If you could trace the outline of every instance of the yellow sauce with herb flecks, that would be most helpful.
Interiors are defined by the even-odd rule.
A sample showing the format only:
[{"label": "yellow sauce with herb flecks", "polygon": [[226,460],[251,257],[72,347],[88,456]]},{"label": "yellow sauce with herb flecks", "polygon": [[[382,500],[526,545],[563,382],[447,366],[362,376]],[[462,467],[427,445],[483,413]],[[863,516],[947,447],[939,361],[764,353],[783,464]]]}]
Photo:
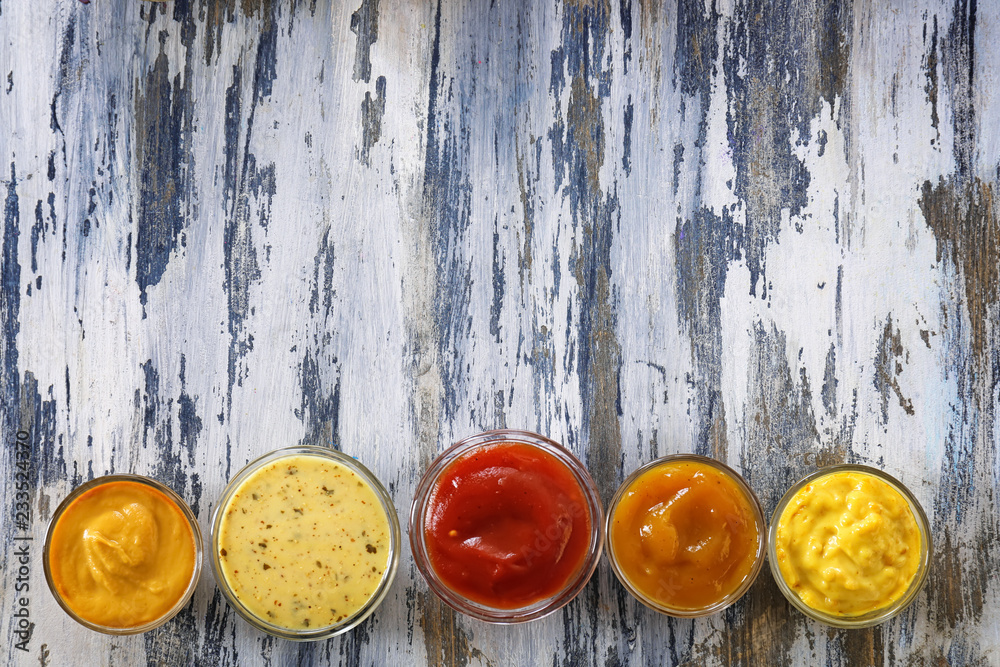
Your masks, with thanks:
[{"label": "yellow sauce with herb flecks", "polygon": [[230,498],[219,526],[218,554],[222,572],[236,597],[254,616],[279,627],[295,630],[329,627],[346,620],[365,605],[374,594],[388,566],[390,551],[390,526],[385,510],[370,485],[346,466],[319,456],[295,455],[274,460],[249,475]]}]

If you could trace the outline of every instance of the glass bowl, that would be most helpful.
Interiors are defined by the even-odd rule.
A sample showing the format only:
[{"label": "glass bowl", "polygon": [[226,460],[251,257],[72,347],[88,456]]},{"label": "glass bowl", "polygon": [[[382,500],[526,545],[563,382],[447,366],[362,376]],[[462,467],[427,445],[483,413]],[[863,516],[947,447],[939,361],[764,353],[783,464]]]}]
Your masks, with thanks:
[{"label": "glass bowl", "polygon": [[[637,599],[646,606],[660,613],[675,617],[688,618],[707,616],[721,611],[741,598],[751,586],[762,568],[765,552],[766,524],[761,506],[756,495],[743,478],[735,471],[717,460],[693,454],[677,454],[662,457],[643,465],[628,476],[618,489],[609,506],[606,526],[608,559],[619,582]],[[706,466],[719,473],[732,482],[735,491],[741,493],[754,522],[756,530],[756,540],[750,568],[732,591],[718,599],[701,605],[681,606],[669,604],[630,580],[616,550],[614,536],[614,520],[620,504],[633,487],[644,475],[661,467],[665,469],[686,463],[699,464]],[[669,585],[661,581],[661,586]]]},{"label": "glass bowl", "polygon": [[[506,429],[485,432],[461,440],[441,454],[428,468],[418,486],[410,511],[409,534],[415,564],[433,592],[455,610],[484,621],[503,625],[537,620],[565,606],[583,590],[597,566],[603,546],[603,513],[598,490],[586,468],[571,452],[549,439],[527,431]],[[501,500],[496,500],[476,518],[461,526],[471,536],[461,545],[480,545],[465,551],[474,567],[489,567],[490,558],[496,556],[498,577],[508,577],[509,585],[496,583],[496,591],[535,590],[542,597],[535,599],[530,591],[511,605],[487,600],[488,595],[459,591],[464,584],[443,574],[453,563],[441,556],[435,565],[435,553],[442,554],[443,538],[429,536],[429,522],[433,525],[437,516],[447,511],[448,493],[475,493],[475,481],[463,487],[457,476],[460,470],[469,471],[479,457],[498,456],[508,463],[518,459],[535,463],[518,463],[517,474],[495,463],[483,466],[483,476],[499,470],[496,477],[480,483],[505,488],[533,489],[524,493],[538,502],[530,505],[511,491]],[[552,580],[566,579],[557,586],[527,584],[529,577],[547,577],[545,568],[559,568],[570,540],[581,553],[579,564],[567,563],[566,573],[554,574]],[[585,518],[589,525],[586,533],[566,532],[567,522],[574,526]],[[560,541],[564,546],[553,556],[552,544]],[[452,479],[443,491],[440,480]],[[565,483],[566,494],[556,486]],[[549,474],[548,483],[540,478]]]},{"label": "glass bowl", "polygon": [[[275,450],[247,464],[226,486],[213,513],[210,561],[217,584],[230,606],[252,626],[275,637],[296,641],[319,641],[347,632],[368,618],[386,597],[398,566],[401,541],[400,527],[392,500],[380,481],[361,463],[337,450],[313,446],[296,446]],[[282,624],[276,614],[274,623],[267,617],[273,612],[257,613],[266,603],[253,600],[254,595],[243,586],[251,582],[265,586],[289,586],[275,592],[273,604],[305,615],[306,601],[323,608],[321,620],[329,607],[331,622],[310,626],[294,627],[292,623]],[[377,565],[370,565],[379,578],[373,590],[369,590],[373,578],[367,571],[368,558],[360,543],[369,539],[377,544],[384,538],[388,549],[384,570],[378,575]],[[251,550],[263,559],[261,573],[274,567],[277,578],[254,580],[231,565],[240,554],[252,559]],[[310,480],[307,473],[296,477],[297,485],[275,489],[273,476],[287,464],[286,475],[296,475],[303,464],[334,464]],[[379,510],[387,522],[386,535],[363,537],[364,514]],[[241,519],[229,519],[230,508],[245,515],[260,498],[258,506],[270,519],[253,520],[253,529],[239,528]],[[330,482],[340,478],[343,469],[355,478],[360,488],[366,485],[371,495],[362,490],[354,499],[350,498],[350,482]],[[340,592],[356,596],[339,618],[332,619]],[[290,544],[289,551],[310,556],[281,564],[282,544]],[[354,558],[355,570],[347,570],[346,561],[332,555],[345,547]],[[229,521],[235,534],[226,544],[231,546],[239,540],[240,553],[228,554],[221,540],[228,540]],[[346,586],[349,578],[370,580],[364,589],[354,592]],[[321,596],[336,588],[338,597],[336,604]],[[304,586],[296,589],[287,581],[302,576]],[[374,509],[366,504],[373,494],[379,505]],[[367,554],[377,554],[377,548],[367,543]],[[339,529],[346,537],[330,536]],[[302,537],[311,529],[313,539]],[[356,564],[365,559],[365,570]],[[352,538],[347,527],[359,534]],[[232,566],[232,581],[226,570]],[[329,586],[312,586],[318,581]],[[381,564],[381,557],[370,562]],[[346,502],[348,507],[336,507]]]},{"label": "glass bowl", "polygon": [[[903,484],[883,471],[865,465],[837,465],[820,469],[806,476],[788,490],[780,500],[772,516],[768,542],[770,569],[778,587],[791,604],[804,614],[825,624],[840,628],[863,628],[879,624],[899,614],[914,600],[927,578],[932,550],[929,522],[918,501]],[[904,593],[894,601],[882,607],[858,615],[838,615],[811,607],[788,585],[778,563],[777,542],[777,532],[785,511],[797,494],[811,484],[825,477],[839,473],[854,473],[873,477],[886,483],[899,494],[906,503],[917,526],[920,542],[919,560],[917,570]]]},{"label": "glass bowl", "polygon": [[[116,474],[96,478],[77,487],[59,505],[49,521],[46,533],[43,556],[43,568],[46,581],[53,596],[65,612],[78,623],[92,630],[111,635],[127,635],[143,633],[163,625],[188,604],[195,590],[202,570],[202,534],[196,518],[185,501],[170,488],[151,478],[128,474]],[[54,573],[53,553],[54,543],[76,543],[72,547],[78,557],[87,557],[79,552],[86,550],[84,533],[80,533],[79,540],[74,538],[75,531],[66,526],[66,531],[73,531],[65,535],[61,527],[54,541],[54,534],[61,521],[72,508],[73,513],[83,512],[85,505],[77,505],[78,501],[92,499],[113,484],[147,487],[147,497],[167,503],[178,511],[190,533],[191,545],[194,552],[192,571],[188,582],[175,603],[160,615],[146,622],[125,626],[106,625],[89,619],[74,609],[61,592],[58,581],[63,575]],[[123,513],[119,507],[116,516],[113,508],[97,519],[105,526],[121,525]],[[163,535],[158,535],[153,539],[161,539]]]}]

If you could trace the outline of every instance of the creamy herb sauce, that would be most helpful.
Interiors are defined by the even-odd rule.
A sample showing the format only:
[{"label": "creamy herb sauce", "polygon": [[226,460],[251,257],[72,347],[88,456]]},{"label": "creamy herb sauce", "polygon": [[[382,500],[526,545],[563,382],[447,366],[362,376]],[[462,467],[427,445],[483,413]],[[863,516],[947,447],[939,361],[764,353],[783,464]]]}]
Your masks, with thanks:
[{"label": "creamy herb sauce", "polygon": [[218,543],[220,566],[233,592],[251,613],[273,625],[296,630],[328,627],[340,623],[362,608],[375,592],[389,563],[390,533],[388,517],[372,488],[356,473],[343,465],[317,456],[297,455],[273,461],[251,474],[234,493],[223,513]]}]

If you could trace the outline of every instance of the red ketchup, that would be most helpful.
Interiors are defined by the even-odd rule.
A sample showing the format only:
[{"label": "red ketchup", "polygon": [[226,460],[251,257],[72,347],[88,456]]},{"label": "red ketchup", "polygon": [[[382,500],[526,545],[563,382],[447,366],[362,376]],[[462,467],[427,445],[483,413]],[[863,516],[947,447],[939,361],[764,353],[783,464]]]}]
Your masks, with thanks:
[{"label": "red ketchup", "polygon": [[454,460],[442,471],[430,495],[424,525],[426,550],[431,564],[440,581],[455,592],[479,604],[502,609],[520,608],[550,597],[561,591],[585,561],[591,537],[591,521],[583,491],[571,470],[556,457],[535,446],[516,442],[499,442],[470,450]]}]

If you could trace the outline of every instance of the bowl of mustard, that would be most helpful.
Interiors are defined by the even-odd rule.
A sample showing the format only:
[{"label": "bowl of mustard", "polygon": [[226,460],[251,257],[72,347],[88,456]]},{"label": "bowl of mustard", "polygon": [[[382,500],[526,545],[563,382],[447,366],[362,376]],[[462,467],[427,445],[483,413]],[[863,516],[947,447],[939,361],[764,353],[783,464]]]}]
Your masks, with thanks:
[{"label": "bowl of mustard", "polygon": [[401,537],[398,520],[390,495],[371,471],[351,457],[327,447],[297,446],[274,451],[249,463],[227,485],[213,515],[210,558],[216,581],[227,602],[251,625],[273,636],[296,641],[321,641],[352,629],[372,614],[388,593],[398,565]]},{"label": "bowl of mustard", "polygon": [[835,627],[860,628],[879,624],[902,612],[915,599],[927,577],[932,550],[929,522],[919,502],[903,484],[883,471],[864,465],[839,465],[821,469],[805,477],[785,493],[773,514],[769,533],[768,554],[771,571],[779,588],[792,605],[811,618]]},{"label": "bowl of mustard", "polygon": [[170,488],[152,479],[138,475],[119,474],[96,478],[77,487],[59,505],[49,523],[45,540],[43,565],[46,581],[57,602],[74,620],[95,631],[115,635],[139,634],[163,625],[187,605],[195,590],[202,568],[202,534],[195,516],[182,498]]}]

